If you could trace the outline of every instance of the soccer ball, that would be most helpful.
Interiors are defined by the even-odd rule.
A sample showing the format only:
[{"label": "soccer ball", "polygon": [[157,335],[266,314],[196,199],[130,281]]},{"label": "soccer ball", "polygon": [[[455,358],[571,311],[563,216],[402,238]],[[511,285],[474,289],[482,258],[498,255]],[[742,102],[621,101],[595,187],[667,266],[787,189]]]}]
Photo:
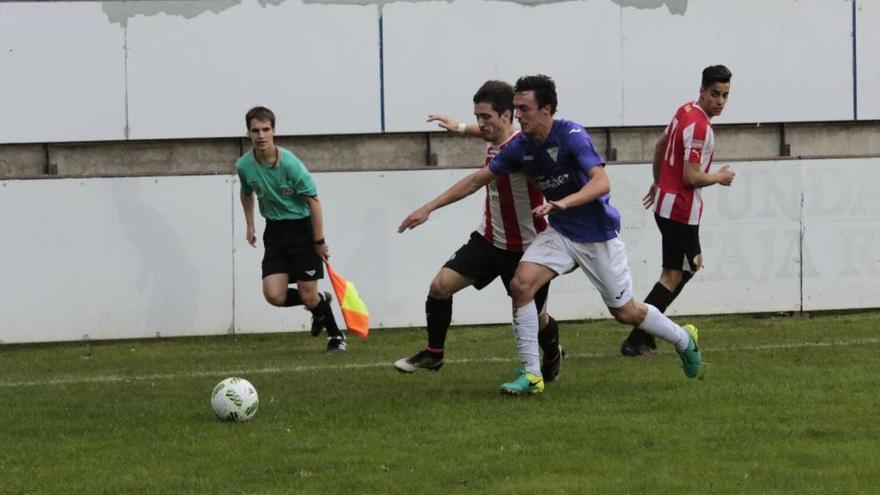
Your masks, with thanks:
[{"label": "soccer ball", "polygon": [[214,387],[211,399],[211,404],[214,412],[218,419],[225,421],[235,421],[242,422],[251,419],[257,411],[259,403],[257,391],[249,381],[238,377],[231,377],[222,381]]}]

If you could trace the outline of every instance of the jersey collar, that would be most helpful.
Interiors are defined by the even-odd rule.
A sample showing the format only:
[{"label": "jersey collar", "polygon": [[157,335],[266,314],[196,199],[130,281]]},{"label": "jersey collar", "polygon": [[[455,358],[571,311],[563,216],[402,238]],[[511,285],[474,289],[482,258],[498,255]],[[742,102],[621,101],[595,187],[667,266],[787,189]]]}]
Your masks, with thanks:
[{"label": "jersey collar", "polygon": [[[277,168],[280,161],[280,149],[277,145],[275,146],[276,150],[276,157],[275,161],[272,165],[272,168]],[[253,152],[254,159],[258,164],[263,165],[264,165],[257,157],[256,149],[255,148],[251,151]]]},{"label": "jersey collar", "polygon": [[711,120],[707,113],[705,111],[698,103],[699,99],[692,101],[691,105],[696,108],[699,109],[708,120]]}]

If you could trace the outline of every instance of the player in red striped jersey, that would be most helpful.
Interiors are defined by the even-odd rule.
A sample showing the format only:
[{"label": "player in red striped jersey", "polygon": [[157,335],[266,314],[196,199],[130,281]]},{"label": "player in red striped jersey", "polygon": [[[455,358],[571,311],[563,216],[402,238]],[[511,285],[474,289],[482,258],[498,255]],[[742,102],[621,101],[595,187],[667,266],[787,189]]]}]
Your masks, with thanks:
[{"label": "player in red striped jersey", "polygon": [[[451,321],[453,294],[469,286],[474,286],[478,291],[500,276],[509,295],[509,284],[523,253],[539,232],[546,228],[546,219],[532,215],[532,210],[544,203],[542,192],[523,174],[511,174],[487,183],[484,211],[479,225],[470,238],[440,270],[432,281],[426,303],[428,346],[415,355],[397,360],[393,365],[401,372],[410,373],[420,369],[438,370],[443,364],[444,348],[447,331]],[[519,131],[513,128],[513,86],[500,81],[488,81],[478,90],[473,99],[478,126],[468,126],[447,116],[431,115],[428,120],[438,122],[439,126],[449,131],[478,135],[489,143],[485,164],[489,164],[496,154],[518,135]],[[537,307],[541,308],[539,342],[544,353],[542,364],[545,381],[552,381],[558,375],[564,353],[559,343],[558,325],[544,310],[550,283],[540,289],[536,299]],[[399,232],[414,228],[426,221],[434,210],[460,200],[481,189],[481,185],[474,186],[471,174],[459,181],[436,198],[409,214],[399,226]]]},{"label": "player in red striped jersey", "polygon": [[[663,256],[661,277],[644,301],[664,312],[703,264],[699,239],[699,226],[703,205],[700,193],[701,188],[717,184],[730,186],[736,174],[726,164],[716,172],[709,172],[715,148],[715,139],[710,120],[722,113],[729,97],[731,73],[723,64],[704,68],[698,100],[686,103],[680,107],[656,144],[653,157],[653,182],[643,200],[645,208],[654,207],[655,220],[661,233]],[[653,354],[656,346],[655,338],[636,326],[623,343],[620,350],[623,355],[633,357]]]}]

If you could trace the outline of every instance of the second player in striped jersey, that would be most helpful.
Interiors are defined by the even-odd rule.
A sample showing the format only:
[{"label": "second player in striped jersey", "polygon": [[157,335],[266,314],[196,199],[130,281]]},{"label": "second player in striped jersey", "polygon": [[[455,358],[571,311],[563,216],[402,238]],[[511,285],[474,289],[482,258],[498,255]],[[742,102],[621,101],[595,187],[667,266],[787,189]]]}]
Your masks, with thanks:
[{"label": "second player in striped jersey", "polygon": [[[699,225],[703,208],[700,189],[715,184],[730,186],[736,174],[725,164],[716,172],[710,172],[715,146],[715,139],[710,120],[714,117],[720,115],[726,105],[730,90],[731,72],[722,64],[703,69],[699,99],[684,104],[679,108],[655,147],[653,162],[653,182],[643,200],[645,208],[654,207],[655,220],[662,236],[662,269],[660,278],[644,301],[664,312],[679,294],[684,286],[701,267],[703,262],[699,238]],[[621,354],[632,357],[653,354],[656,347],[655,339],[639,328],[634,328],[621,347]]]}]

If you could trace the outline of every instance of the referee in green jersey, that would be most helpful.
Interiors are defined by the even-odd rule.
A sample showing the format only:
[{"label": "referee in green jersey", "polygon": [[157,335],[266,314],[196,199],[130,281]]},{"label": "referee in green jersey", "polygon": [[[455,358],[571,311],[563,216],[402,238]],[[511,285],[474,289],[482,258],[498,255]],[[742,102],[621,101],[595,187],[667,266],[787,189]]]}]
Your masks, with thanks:
[{"label": "referee in green jersey", "polygon": [[[327,352],[345,352],[346,341],[335,320],[330,306],[331,294],[318,292],[317,281],[324,277],[323,263],[329,258],[329,247],[324,239],[322,211],[314,181],[302,161],[289,150],[276,146],[274,141],[276,117],[272,111],[264,107],[255,107],[248,111],[245,118],[249,136],[254,148],[238,159],[236,167],[241,184],[240,197],[247,224],[246,239],[250,245],[256,246],[254,219],[254,193],[257,197],[260,214],[267,220],[263,236],[265,251],[262,263],[262,287],[264,296],[271,305],[282,307],[304,305],[312,314],[311,334],[317,337],[325,328],[328,335]],[[288,288],[294,282],[296,288]]]}]

